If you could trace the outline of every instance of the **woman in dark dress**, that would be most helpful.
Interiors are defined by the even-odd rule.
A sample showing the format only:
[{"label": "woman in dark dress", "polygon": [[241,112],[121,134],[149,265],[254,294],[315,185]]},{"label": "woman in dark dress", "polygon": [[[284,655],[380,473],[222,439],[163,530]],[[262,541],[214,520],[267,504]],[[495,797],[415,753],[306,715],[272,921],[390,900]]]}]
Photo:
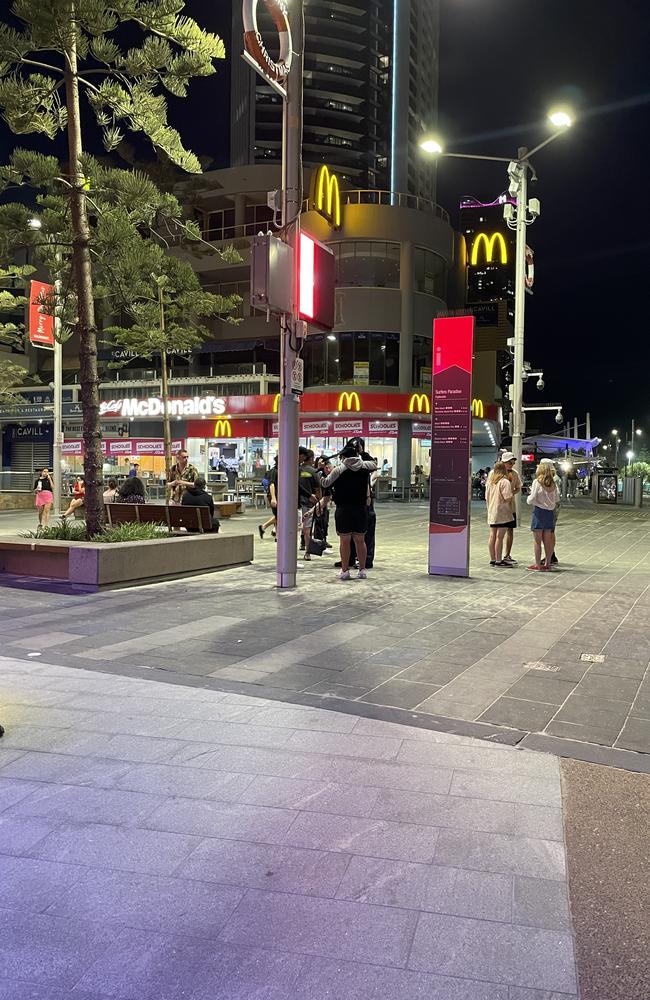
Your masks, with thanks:
[{"label": "woman in dark dress", "polygon": [[146,503],[144,484],[138,476],[128,476],[118,490],[115,498],[115,502],[121,503],[142,504]]}]

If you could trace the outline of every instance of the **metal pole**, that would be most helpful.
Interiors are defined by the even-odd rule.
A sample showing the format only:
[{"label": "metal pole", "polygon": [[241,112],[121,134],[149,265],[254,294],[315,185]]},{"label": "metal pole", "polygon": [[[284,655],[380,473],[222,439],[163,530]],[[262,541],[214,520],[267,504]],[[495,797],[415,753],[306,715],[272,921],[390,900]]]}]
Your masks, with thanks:
[{"label": "metal pole", "polygon": [[586,417],[586,438],[589,442],[591,439],[591,427],[590,414],[591,413],[587,412]]},{"label": "metal pole", "polygon": [[[299,436],[299,397],[291,391],[291,378],[296,356],[295,326],[297,302],[296,287],[294,283],[294,316],[283,318],[281,325],[281,392],[279,406],[279,490],[276,566],[276,583],[279,588],[288,589],[296,587],[297,563],[298,458]],[[302,187],[303,62],[304,36],[302,0],[295,0],[289,6],[289,17],[293,43],[294,55],[286,85],[287,96],[283,103],[282,185],[284,239],[293,245],[297,256],[298,251]]]},{"label": "metal pole", "polygon": [[62,259],[61,252],[57,250],[56,257],[54,332],[54,354],[53,358],[54,372],[53,405],[54,434],[53,438],[54,510],[56,514],[61,514],[61,490],[63,434],[62,429],[62,354],[61,331],[61,304],[62,284],[60,276]]},{"label": "metal pole", "polygon": [[578,421],[576,416],[574,419],[574,437],[577,441],[578,437]]},{"label": "metal pole", "polygon": [[[526,147],[518,149],[518,159],[521,170],[517,194],[516,253],[514,337],[514,386],[512,448],[517,470],[522,476],[522,453],[524,426],[523,397],[524,341],[525,307],[526,237],[527,181]],[[517,493],[517,510],[519,510],[520,497]]]}]

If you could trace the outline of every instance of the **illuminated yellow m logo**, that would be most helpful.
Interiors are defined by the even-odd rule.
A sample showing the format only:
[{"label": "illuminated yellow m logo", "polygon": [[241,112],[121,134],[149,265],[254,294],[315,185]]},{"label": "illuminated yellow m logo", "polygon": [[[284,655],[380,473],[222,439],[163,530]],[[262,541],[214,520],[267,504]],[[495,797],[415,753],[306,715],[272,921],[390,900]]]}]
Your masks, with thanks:
[{"label": "illuminated yellow m logo", "polygon": [[280,397],[280,392],[275,395],[273,406],[273,413],[277,413],[279,409]]},{"label": "illuminated yellow m logo", "polygon": [[336,174],[330,172],[328,166],[324,164],[315,171],[312,177],[310,199],[314,209],[331,223],[334,228],[341,228],[341,202],[339,182]]},{"label": "illuminated yellow m logo", "polygon": [[495,247],[498,245],[500,253],[500,263],[505,265],[508,261],[506,241],[502,233],[497,232],[489,236],[484,233],[477,234],[472,247],[471,256],[471,265],[476,266],[478,262],[479,254],[481,247],[484,246],[485,250],[485,263],[492,263],[494,255]]},{"label": "illuminated yellow m logo", "polygon": [[484,405],[482,400],[478,399],[473,399],[471,406],[472,416],[483,419],[484,415]]},{"label": "illuminated yellow m logo", "polygon": [[220,419],[216,421],[214,429],[214,437],[217,439],[232,438],[232,429],[230,421],[227,419]]},{"label": "illuminated yellow m logo", "polygon": [[428,395],[424,394],[425,393],[420,394],[415,393],[411,395],[409,406],[409,413],[416,412],[430,414],[430,403]]},{"label": "illuminated yellow m logo", "polygon": [[338,410],[341,411],[345,410],[359,412],[361,408],[359,396],[356,392],[346,392],[341,393],[338,400]]}]

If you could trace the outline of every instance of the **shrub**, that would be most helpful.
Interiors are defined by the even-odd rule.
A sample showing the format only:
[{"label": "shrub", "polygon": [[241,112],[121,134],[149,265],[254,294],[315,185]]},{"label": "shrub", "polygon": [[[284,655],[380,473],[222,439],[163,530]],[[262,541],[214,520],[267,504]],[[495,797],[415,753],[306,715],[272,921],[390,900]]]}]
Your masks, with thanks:
[{"label": "shrub", "polygon": [[43,528],[39,526],[36,530],[32,530],[20,532],[20,536],[24,538],[47,540],[80,541],[86,540],[86,531],[85,524],[66,519],[62,519],[57,523]]},{"label": "shrub", "polygon": [[[149,540],[168,537],[168,530],[161,525],[140,523],[134,522],[108,527],[91,539],[92,542],[109,543]],[[20,533],[21,537],[42,540],[87,541],[85,525],[64,519],[56,524],[34,530],[25,531]]]}]

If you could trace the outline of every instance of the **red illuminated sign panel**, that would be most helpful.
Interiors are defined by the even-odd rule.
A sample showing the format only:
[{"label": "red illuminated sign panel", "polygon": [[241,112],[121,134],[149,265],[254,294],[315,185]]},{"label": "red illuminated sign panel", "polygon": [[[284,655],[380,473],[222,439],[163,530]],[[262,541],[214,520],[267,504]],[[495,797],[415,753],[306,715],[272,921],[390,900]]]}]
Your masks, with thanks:
[{"label": "red illuminated sign panel", "polygon": [[302,231],[299,240],[298,267],[298,309],[300,318],[315,326],[324,329],[332,329],[334,322],[334,301],[335,259],[331,250]]},{"label": "red illuminated sign panel", "polygon": [[32,346],[54,348],[54,316],[42,311],[43,307],[42,302],[54,292],[54,286],[40,281],[30,281],[29,329],[29,339]]},{"label": "red illuminated sign panel", "polygon": [[469,528],[472,419],[472,367],[474,316],[438,318],[434,321],[433,344],[429,558],[429,574],[436,575],[469,576]]}]

